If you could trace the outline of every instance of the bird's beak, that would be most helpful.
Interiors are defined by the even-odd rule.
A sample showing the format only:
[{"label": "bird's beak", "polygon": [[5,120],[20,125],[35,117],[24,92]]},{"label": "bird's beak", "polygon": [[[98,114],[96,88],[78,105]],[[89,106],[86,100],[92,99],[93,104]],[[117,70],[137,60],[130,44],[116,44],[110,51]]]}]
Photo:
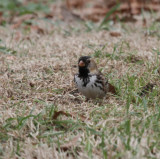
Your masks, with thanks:
[{"label": "bird's beak", "polygon": [[80,66],[78,67],[84,67],[85,65],[85,63],[81,60],[78,65]]}]

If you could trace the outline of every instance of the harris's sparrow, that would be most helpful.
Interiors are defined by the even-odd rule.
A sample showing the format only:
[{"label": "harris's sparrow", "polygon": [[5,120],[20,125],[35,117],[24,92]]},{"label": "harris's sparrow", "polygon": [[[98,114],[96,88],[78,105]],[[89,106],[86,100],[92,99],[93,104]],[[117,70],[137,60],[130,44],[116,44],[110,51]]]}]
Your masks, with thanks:
[{"label": "harris's sparrow", "polygon": [[103,74],[97,69],[97,66],[93,59],[89,56],[83,56],[79,58],[78,62],[78,66],[79,72],[74,76],[74,80],[79,92],[80,92],[89,99],[90,98],[94,99],[97,98],[101,98],[105,97],[106,93],[110,90],[108,89],[112,89],[111,93],[115,93],[115,88],[110,84],[108,82],[105,78]]}]

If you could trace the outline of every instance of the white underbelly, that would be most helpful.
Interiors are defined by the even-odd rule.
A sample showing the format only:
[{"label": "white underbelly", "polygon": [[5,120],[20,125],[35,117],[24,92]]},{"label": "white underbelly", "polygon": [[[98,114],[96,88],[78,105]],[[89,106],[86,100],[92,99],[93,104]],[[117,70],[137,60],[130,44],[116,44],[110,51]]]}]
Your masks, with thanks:
[{"label": "white underbelly", "polygon": [[98,82],[96,87],[95,84],[95,82],[97,78],[96,79],[96,74],[94,77],[93,75],[90,79],[90,80],[87,85],[84,85],[84,83],[83,79],[81,79],[77,77],[77,78],[75,77],[76,84],[79,91],[80,92],[88,98],[103,98],[105,95],[105,93],[102,89],[102,85],[99,83]]}]

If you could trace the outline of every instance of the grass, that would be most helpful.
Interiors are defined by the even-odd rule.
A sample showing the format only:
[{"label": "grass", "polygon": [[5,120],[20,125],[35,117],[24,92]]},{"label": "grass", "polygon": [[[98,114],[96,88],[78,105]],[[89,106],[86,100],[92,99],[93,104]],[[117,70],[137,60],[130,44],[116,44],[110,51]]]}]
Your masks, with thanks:
[{"label": "grass", "polygon": [[[11,13],[13,14],[14,13],[21,15],[27,14],[34,13],[38,11],[45,12],[49,12],[49,7],[46,5],[45,4],[43,0],[38,3],[30,2],[25,5],[22,3],[26,1],[22,0],[23,1],[16,0],[12,1],[6,0],[2,0],[0,5],[1,7],[0,11],[1,9],[1,11],[5,11],[4,14],[6,16]],[[48,0],[47,5],[49,2]]]},{"label": "grass", "polygon": [[[64,28],[63,23],[56,24],[46,23],[46,21],[41,21],[40,23],[44,30],[49,30],[42,35],[34,31],[25,32],[25,28],[12,30],[10,25],[0,26],[1,39],[0,44],[0,101],[1,105],[0,110],[0,158],[103,158],[107,159],[114,158],[159,158],[160,153],[160,141],[159,143],[160,132],[159,128],[160,124],[160,96],[160,86],[158,70],[159,66],[159,39],[158,34],[144,34],[153,30],[158,32],[159,26],[159,22],[152,24],[148,23],[146,28],[136,23],[136,30],[131,23],[124,23],[120,28],[121,36],[117,37],[110,36],[109,31],[99,30],[94,29],[100,25],[89,23],[85,24],[78,24],[78,28],[76,31],[72,25]],[[85,102],[85,98],[78,93],[74,93],[73,74],[77,72],[76,66],[78,58],[82,55],[91,55],[97,63],[99,68],[112,84],[116,86],[118,93],[116,96],[110,96],[99,104],[94,101]],[[155,85],[152,91],[150,89],[144,96],[140,96],[141,89],[149,83],[154,83]],[[60,111],[64,112],[55,118],[55,114]],[[16,40],[17,32],[20,32],[20,39]],[[80,30],[80,34],[77,37],[77,30]],[[115,24],[114,28],[119,27],[119,24]],[[54,29],[49,26],[54,24]]]}]

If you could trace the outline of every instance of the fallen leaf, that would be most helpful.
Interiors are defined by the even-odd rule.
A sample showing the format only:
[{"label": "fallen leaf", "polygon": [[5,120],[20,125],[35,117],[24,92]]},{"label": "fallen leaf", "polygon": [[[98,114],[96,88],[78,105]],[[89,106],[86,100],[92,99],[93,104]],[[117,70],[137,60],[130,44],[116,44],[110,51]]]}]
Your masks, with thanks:
[{"label": "fallen leaf", "polygon": [[60,147],[61,150],[66,151],[69,149],[70,149],[74,146],[76,146],[78,141],[81,136],[82,135],[78,135],[75,137],[67,143],[66,143],[61,146]]},{"label": "fallen leaf", "polygon": [[61,9],[61,17],[63,20],[68,22],[80,20],[80,21],[84,20],[79,16],[81,15],[78,15],[73,12],[67,8],[62,6]]},{"label": "fallen leaf", "polygon": [[123,16],[120,20],[123,22],[133,22],[133,23],[137,21],[133,16],[130,16],[126,15],[128,16]]},{"label": "fallen leaf", "polygon": [[53,117],[54,121],[55,120],[57,119],[59,115],[64,115],[68,117],[68,116],[72,116],[68,113],[63,112],[65,111],[55,111]]},{"label": "fallen leaf", "polygon": [[155,18],[155,22],[160,22],[160,18],[159,16],[156,20]]},{"label": "fallen leaf", "polygon": [[37,31],[36,32],[39,34],[44,34],[45,33],[44,29],[43,29],[36,25],[32,25],[30,26],[31,30]]},{"label": "fallen leaf", "polygon": [[121,36],[121,33],[117,32],[110,32],[110,35],[114,37],[118,37]]},{"label": "fallen leaf", "polygon": [[150,92],[152,92],[153,88],[156,84],[148,83],[146,86],[142,87],[142,89],[140,93],[138,93],[141,97],[146,95]]},{"label": "fallen leaf", "polygon": [[153,11],[157,12],[160,11],[160,4],[155,4],[149,3],[151,4],[148,4],[144,6],[144,10],[149,11]]},{"label": "fallen leaf", "polygon": [[66,4],[68,9],[75,8],[82,8],[84,4],[85,1],[83,0],[66,0]]},{"label": "fallen leaf", "polygon": [[104,8],[93,8],[89,10],[88,8],[88,15],[86,11],[86,15],[85,15],[87,19],[87,20],[91,20],[95,22],[98,22],[108,11],[108,9]]},{"label": "fallen leaf", "polygon": [[69,117],[77,118],[78,117],[83,121],[85,121],[87,118],[86,117],[82,115],[78,115],[74,113],[67,113],[63,111],[55,111],[53,116],[53,120],[55,120],[61,115],[63,115]]},{"label": "fallen leaf", "polygon": [[21,39],[23,40],[27,40],[31,41],[31,37],[29,36],[25,36]]},{"label": "fallen leaf", "polygon": [[29,86],[33,88],[35,85],[35,83],[31,81],[30,81],[29,85],[31,85]]},{"label": "fallen leaf", "polygon": [[[119,8],[113,13],[111,13],[109,19],[111,19],[115,21],[117,20],[117,16],[125,22],[134,22],[137,20],[134,18],[134,14],[135,15],[141,14],[142,10],[149,11],[149,12],[154,11],[160,11],[160,2],[158,1],[150,0],[152,1],[136,0],[131,0],[125,1],[121,0],[117,1],[112,0],[110,1],[105,0],[97,1],[71,0],[66,0],[66,5],[68,9],[74,11],[75,14],[80,16],[82,19],[87,20],[91,20],[95,22],[99,21],[113,8],[117,5],[117,2],[121,4]],[[145,22],[144,20],[144,24],[145,26]],[[79,8],[81,9],[76,9]]]},{"label": "fallen leaf", "polygon": [[142,61],[141,57],[133,55],[129,56],[127,56],[126,59],[127,62],[136,63]]},{"label": "fallen leaf", "polygon": [[[72,113],[71,115],[74,119],[75,118],[79,117],[81,120],[82,121],[86,121],[87,118],[86,117],[82,115],[78,115],[78,117],[76,113]],[[89,118],[88,117],[88,119],[89,119]]]},{"label": "fallen leaf", "polygon": [[45,18],[51,19],[55,16],[51,13],[49,13],[45,15]]},{"label": "fallen leaf", "polygon": [[86,8],[82,10],[81,10],[78,12],[74,12],[75,14],[80,16],[83,20],[90,20],[96,22],[100,20],[101,20],[102,16],[103,18],[104,16],[107,12],[109,10],[103,7],[101,8],[97,7],[99,8],[93,7],[91,8]]},{"label": "fallen leaf", "polygon": [[38,15],[34,14],[26,14],[22,16],[18,16],[14,19],[13,23],[12,28],[15,29],[19,28],[24,21],[32,19],[36,17]]},{"label": "fallen leaf", "polygon": [[130,12],[132,15],[136,15],[141,13],[141,9],[142,7],[141,3],[140,3],[136,0],[130,0],[129,6],[130,8]]}]

